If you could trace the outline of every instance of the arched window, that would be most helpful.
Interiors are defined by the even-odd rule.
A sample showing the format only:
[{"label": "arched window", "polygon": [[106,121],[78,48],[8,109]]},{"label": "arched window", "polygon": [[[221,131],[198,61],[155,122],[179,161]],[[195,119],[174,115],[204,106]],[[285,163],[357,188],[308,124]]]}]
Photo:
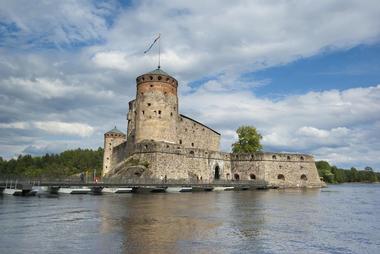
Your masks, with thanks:
[{"label": "arched window", "polygon": [[306,181],[307,180],[307,176],[304,174],[302,174],[300,178],[301,180]]},{"label": "arched window", "polygon": [[235,173],[234,176],[235,181],[236,180],[240,180],[240,178],[239,174]]},{"label": "arched window", "polygon": [[256,178],[255,174],[250,174],[250,178],[251,180],[255,180]]},{"label": "arched window", "polygon": [[277,177],[277,179],[285,181],[283,180],[285,180],[285,176],[283,174],[279,174]]}]

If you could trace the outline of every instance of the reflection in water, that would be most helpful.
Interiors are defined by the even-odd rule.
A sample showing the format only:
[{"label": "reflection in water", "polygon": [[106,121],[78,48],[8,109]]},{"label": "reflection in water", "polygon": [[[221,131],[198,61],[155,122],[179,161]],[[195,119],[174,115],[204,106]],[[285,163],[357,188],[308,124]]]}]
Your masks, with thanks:
[{"label": "reflection in water", "polygon": [[379,253],[380,219],[377,212],[380,208],[378,197],[380,193],[380,185],[340,185],[321,190],[301,190],[297,189],[283,190],[169,194],[134,194],[91,196],[61,196],[56,199],[0,196],[0,222],[2,233],[0,237],[0,253],[167,253]]}]

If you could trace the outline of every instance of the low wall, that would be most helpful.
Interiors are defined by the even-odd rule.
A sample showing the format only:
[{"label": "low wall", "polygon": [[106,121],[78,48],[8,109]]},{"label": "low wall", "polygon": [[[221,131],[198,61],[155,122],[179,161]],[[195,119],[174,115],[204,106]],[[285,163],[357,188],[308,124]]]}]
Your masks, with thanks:
[{"label": "low wall", "polygon": [[[196,149],[186,148],[180,145],[171,144],[163,142],[143,142],[135,145],[133,151],[130,155],[142,162],[147,162],[149,166],[150,177],[158,179],[164,178],[177,180],[182,179],[210,181],[217,180],[225,180],[264,181],[271,185],[283,187],[320,187],[321,185],[313,157],[305,154],[265,153],[243,154],[232,154],[201,149]],[[120,146],[116,148],[115,163],[120,161],[125,155],[124,147]]]}]

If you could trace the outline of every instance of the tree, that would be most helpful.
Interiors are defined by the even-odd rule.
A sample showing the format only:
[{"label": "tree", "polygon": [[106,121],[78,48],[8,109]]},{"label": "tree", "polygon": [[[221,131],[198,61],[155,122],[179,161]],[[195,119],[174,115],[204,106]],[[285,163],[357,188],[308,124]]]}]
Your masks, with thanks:
[{"label": "tree", "polygon": [[324,161],[318,161],[315,163],[320,177],[322,177],[325,182],[329,183],[333,183],[335,182],[334,175],[332,172],[331,166],[330,166],[328,162]]},{"label": "tree", "polygon": [[262,140],[262,135],[258,132],[256,128],[252,126],[240,126],[236,131],[238,135],[238,140],[236,143],[232,144],[232,149],[233,153],[250,153],[257,152],[262,150],[262,146],[260,142],[261,138]]}]

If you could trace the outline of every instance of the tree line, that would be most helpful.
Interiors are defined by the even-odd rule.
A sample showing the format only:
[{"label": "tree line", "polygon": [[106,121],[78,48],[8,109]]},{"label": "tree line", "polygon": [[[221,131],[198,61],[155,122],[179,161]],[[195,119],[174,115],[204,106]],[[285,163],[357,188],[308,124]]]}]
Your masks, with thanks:
[{"label": "tree line", "polygon": [[95,170],[98,176],[102,171],[103,153],[103,149],[99,147],[97,150],[85,149],[68,150],[58,154],[46,154],[43,156],[33,157],[30,155],[19,155],[17,159],[5,160],[0,156],[0,177],[49,177],[56,178],[69,176],[85,172],[93,174]]},{"label": "tree line", "polygon": [[317,161],[316,166],[318,170],[319,176],[323,178],[326,183],[333,183],[356,182],[376,182],[380,181],[380,172],[374,172],[371,167],[367,167],[363,170],[359,170],[352,166],[351,169],[342,169],[335,166],[331,166],[328,162],[324,161]]}]

